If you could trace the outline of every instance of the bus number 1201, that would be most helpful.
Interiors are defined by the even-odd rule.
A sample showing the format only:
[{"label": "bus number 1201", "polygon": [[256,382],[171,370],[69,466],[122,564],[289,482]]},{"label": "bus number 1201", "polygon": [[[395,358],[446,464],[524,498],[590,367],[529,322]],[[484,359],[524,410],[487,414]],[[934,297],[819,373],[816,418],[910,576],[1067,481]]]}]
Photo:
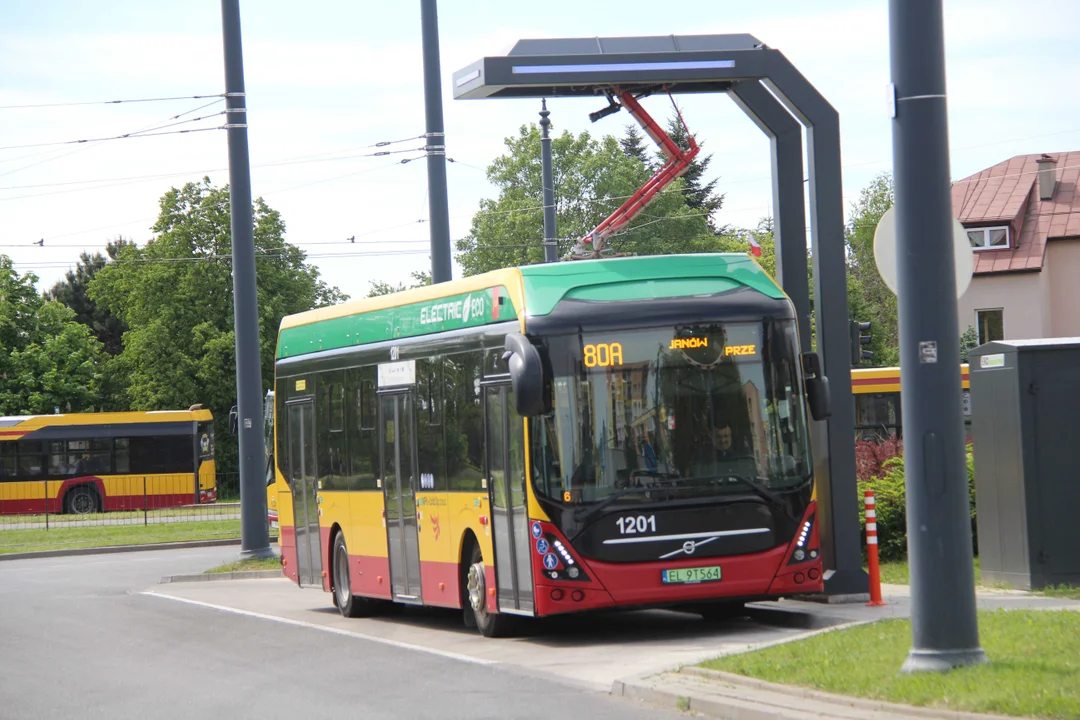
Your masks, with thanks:
[{"label": "bus number 1201", "polygon": [[643,533],[649,530],[656,533],[656,524],[655,515],[651,515],[647,516],[639,515],[640,516],[620,517],[616,521],[620,534],[634,534]]}]

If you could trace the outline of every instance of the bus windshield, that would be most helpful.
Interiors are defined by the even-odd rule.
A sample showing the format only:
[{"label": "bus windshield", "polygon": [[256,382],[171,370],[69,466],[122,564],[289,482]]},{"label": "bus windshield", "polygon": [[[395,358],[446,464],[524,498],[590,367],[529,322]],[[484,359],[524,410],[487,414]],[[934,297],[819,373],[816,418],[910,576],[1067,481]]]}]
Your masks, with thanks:
[{"label": "bus windshield", "polygon": [[793,320],[771,320],[754,323],[689,323],[669,327],[551,336],[547,338],[553,374],[553,411],[530,422],[535,486],[540,494],[558,503],[588,504],[625,498],[627,502],[655,501],[658,489],[667,497],[688,498],[751,490],[768,494],[804,486],[811,476],[809,437],[800,381],[798,344]]}]

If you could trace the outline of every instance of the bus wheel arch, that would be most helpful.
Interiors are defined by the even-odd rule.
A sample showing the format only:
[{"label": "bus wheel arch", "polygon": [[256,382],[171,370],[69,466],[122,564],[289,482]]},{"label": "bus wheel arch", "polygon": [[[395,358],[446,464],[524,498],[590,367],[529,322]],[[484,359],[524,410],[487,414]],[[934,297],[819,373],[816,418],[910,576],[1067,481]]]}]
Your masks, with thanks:
[{"label": "bus wheel arch", "polygon": [[479,544],[475,535],[471,529],[466,529],[462,537],[462,541],[459,550],[459,571],[458,584],[460,605],[463,611],[465,626],[472,628],[476,627],[475,619],[471,605],[468,587],[468,578],[474,550]]},{"label": "bus wheel arch", "polygon": [[477,628],[484,637],[504,637],[512,632],[513,617],[488,610],[486,600],[490,589],[486,587],[487,583],[485,560],[478,541],[473,537],[472,543],[468,545],[469,551],[468,560],[463,564],[465,572],[465,601],[463,610],[466,626]]},{"label": "bus wheel arch", "polygon": [[348,551],[343,532],[336,523],[331,530],[331,550],[328,557],[330,566],[328,574],[330,581],[330,587],[333,603],[344,617],[351,618],[367,617],[375,614],[383,603],[366,597],[355,595],[351,592],[350,572],[348,556]]},{"label": "bus wheel arch", "polygon": [[101,494],[94,483],[83,483],[69,487],[63,495],[62,506],[63,512],[67,514],[89,514],[102,512],[103,506]]},{"label": "bus wheel arch", "polygon": [[335,607],[337,607],[337,595],[335,592],[337,575],[335,571],[335,557],[338,535],[342,533],[342,544],[344,544],[344,539],[340,524],[335,522],[330,529],[327,540],[328,544],[326,550],[324,568],[327,572],[327,576],[329,581],[329,587]]}]

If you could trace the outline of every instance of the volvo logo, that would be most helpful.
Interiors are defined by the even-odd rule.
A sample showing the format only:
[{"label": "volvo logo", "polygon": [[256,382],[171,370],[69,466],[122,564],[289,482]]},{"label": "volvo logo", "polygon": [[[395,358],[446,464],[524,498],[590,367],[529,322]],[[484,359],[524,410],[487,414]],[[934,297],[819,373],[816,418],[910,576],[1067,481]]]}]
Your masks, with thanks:
[{"label": "volvo logo", "polygon": [[688,541],[683,544],[683,551],[688,555],[693,554],[696,548],[696,543],[692,541]]}]

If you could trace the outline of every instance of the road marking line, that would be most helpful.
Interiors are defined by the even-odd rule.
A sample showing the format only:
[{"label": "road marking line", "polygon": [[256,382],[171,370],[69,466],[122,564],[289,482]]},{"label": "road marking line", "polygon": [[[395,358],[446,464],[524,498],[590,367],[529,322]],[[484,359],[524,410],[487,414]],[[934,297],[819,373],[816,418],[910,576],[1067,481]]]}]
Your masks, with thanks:
[{"label": "road marking line", "polygon": [[331,633],[405,649],[422,652],[460,661],[484,665],[498,664],[498,661],[482,659],[460,654],[388,639],[357,632],[297,620],[229,607],[150,591],[144,591],[139,594],[171,600],[232,613]]}]

